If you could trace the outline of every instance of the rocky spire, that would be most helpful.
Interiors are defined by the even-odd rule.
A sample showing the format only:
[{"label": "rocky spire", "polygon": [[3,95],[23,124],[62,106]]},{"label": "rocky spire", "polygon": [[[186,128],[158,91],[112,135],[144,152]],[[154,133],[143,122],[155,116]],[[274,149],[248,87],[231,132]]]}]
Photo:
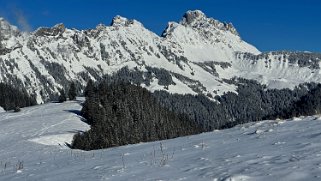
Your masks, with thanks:
[{"label": "rocky spire", "polygon": [[129,20],[126,18],[118,15],[114,17],[112,21],[111,26],[117,27],[124,26],[129,26],[129,25],[134,23],[134,20]]},{"label": "rocky spire", "polygon": [[201,11],[200,10],[196,10],[192,11],[191,10],[187,11],[183,16],[183,20],[182,18],[181,24],[188,25],[190,25],[200,20],[206,19],[206,15]]},{"label": "rocky spire", "polygon": [[202,29],[211,26],[217,29],[228,31],[238,36],[239,36],[238,32],[237,31],[232,24],[233,23],[223,23],[219,21],[212,18],[207,18],[207,17],[202,11],[198,10],[192,10],[194,11],[189,10],[184,14],[182,19],[180,22],[181,25],[188,26],[195,28],[199,28]]}]

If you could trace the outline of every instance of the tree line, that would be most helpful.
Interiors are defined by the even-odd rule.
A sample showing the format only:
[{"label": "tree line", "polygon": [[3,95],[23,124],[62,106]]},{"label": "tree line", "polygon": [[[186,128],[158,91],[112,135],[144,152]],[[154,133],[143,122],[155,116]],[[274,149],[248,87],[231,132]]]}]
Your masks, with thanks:
[{"label": "tree line", "polygon": [[20,108],[29,106],[36,105],[36,101],[35,96],[30,96],[24,89],[20,88],[16,88],[10,85],[2,83],[0,83],[0,105],[5,111],[12,110],[18,111],[21,109]]}]

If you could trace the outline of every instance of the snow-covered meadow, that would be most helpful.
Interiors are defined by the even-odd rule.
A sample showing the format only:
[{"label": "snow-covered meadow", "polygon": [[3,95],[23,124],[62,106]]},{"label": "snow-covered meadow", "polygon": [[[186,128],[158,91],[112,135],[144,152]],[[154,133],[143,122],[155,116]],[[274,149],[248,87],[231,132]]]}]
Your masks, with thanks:
[{"label": "snow-covered meadow", "polygon": [[317,116],[287,120],[273,120],[240,125],[230,129],[216,131],[193,136],[183,137],[170,140],[138,144],[87,152],[79,150],[72,150],[65,146],[65,143],[70,143],[74,133],[90,129],[77,114],[81,108],[80,101],[61,103],[51,103],[22,109],[20,113],[0,113],[0,180],[137,180],[269,180],[321,180],[321,118]]}]

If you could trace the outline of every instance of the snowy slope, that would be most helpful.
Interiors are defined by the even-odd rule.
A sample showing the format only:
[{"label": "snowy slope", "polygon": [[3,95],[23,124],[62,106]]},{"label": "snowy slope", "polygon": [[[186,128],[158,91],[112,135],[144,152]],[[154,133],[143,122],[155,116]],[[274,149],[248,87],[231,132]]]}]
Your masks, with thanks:
[{"label": "snowy slope", "polygon": [[[242,40],[237,31],[231,23],[223,23],[207,16],[199,10],[186,12],[179,23],[170,22],[162,35],[159,36],[145,28],[141,23],[135,20],[130,20],[120,16],[114,18],[110,26],[98,25],[95,29],[85,30],[70,29],[61,24],[48,28],[42,27],[31,33],[21,32],[15,27],[0,17],[0,82],[5,82],[24,87],[32,94],[36,94],[38,103],[50,100],[53,95],[58,93],[58,89],[68,87],[70,80],[84,86],[88,79],[96,80],[105,74],[111,74],[126,66],[131,70],[136,70],[148,72],[147,67],[151,67],[167,70],[175,83],[165,87],[157,82],[158,77],[153,77],[155,81],[148,85],[141,84],[151,91],[164,90],[172,93],[187,94],[221,95],[228,91],[236,91],[236,86],[223,80],[235,77],[242,77],[256,80],[268,84],[270,88],[282,88],[287,87],[292,88],[300,83],[311,81],[320,82],[321,76],[318,66],[309,66],[303,67],[295,62],[290,62],[288,54],[294,54],[299,57],[298,62],[310,62],[309,57],[313,56],[320,57],[316,64],[320,64],[321,54],[279,52],[280,61],[272,53],[262,53],[253,46]],[[272,58],[265,59],[268,54]],[[269,66],[264,61],[270,61]],[[290,75],[300,75],[294,77]]]},{"label": "snowy slope", "polygon": [[0,113],[0,180],[117,180],[268,180],[320,180],[321,174],[321,138],[321,118],[317,116],[287,120],[266,121],[241,125],[229,129],[158,142],[144,143],[114,148],[86,152],[78,150],[70,150],[64,146],[64,142],[70,143],[72,134],[80,130],[87,130],[88,126],[75,114],[81,107],[78,102],[67,102],[62,104],[52,103],[22,109],[21,113]]},{"label": "snowy slope", "polygon": [[178,52],[182,52],[181,56],[185,56],[189,60],[194,62],[215,61],[229,61],[234,59],[234,53],[239,51],[242,52],[249,52],[255,54],[261,53],[253,46],[243,41],[236,30],[231,23],[223,23],[216,20],[212,18],[208,18],[204,13],[198,10],[193,11],[189,11],[184,14],[183,18],[180,23],[170,22],[165,30],[162,35],[165,39],[165,43],[169,42],[171,44],[173,49],[178,49]]},{"label": "snowy slope", "polygon": [[233,73],[241,77],[249,79],[253,79],[265,84],[270,88],[275,88],[279,89],[286,88],[293,88],[298,85],[302,83],[309,82],[314,82],[321,83],[321,72],[320,70],[321,54],[317,54],[300,52],[269,52],[254,56],[256,55],[240,53],[236,55],[236,59],[233,64],[233,66],[237,70]]}]

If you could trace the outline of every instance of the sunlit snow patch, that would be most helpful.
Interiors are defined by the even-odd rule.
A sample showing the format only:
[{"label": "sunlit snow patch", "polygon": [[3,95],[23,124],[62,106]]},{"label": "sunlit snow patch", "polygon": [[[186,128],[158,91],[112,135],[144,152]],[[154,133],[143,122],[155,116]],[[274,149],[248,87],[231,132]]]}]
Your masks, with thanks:
[{"label": "sunlit snow patch", "polygon": [[0,113],[5,112],[5,111],[0,105]]},{"label": "sunlit snow patch", "polygon": [[71,143],[73,139],[74,134],[72,133],[67,133],[69,134],[65,134],[51,135],[43,136],[36,138],[28,140],[39,144],[47,145],[51,145],[58,146],[67,147],[67,144],[71,144]]}]

